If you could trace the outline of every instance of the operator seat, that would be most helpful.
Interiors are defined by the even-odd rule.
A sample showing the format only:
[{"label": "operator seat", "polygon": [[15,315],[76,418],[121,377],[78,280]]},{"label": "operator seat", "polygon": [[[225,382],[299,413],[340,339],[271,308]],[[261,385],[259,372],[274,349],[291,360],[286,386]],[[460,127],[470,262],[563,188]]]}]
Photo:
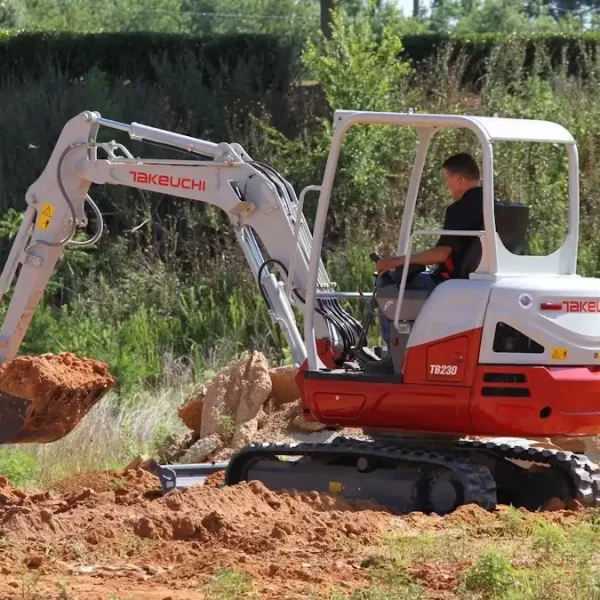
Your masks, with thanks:
[{"label": "operator seat", "polygon": [[[527,234],[529,223],[529,209],[525,204],[496,202],[494,206],[496,230],[502,242],[509,251],[515,254],[523,254],[527,246]],[[406,332],[401,333],[392,328],[391,352],[395,371],[401,368],[404,351],[414,322],[432,291],[426,290],[414,290],[406,289],[403,298],[400,316],[400,321],[409,326]],[[377,300],[380,311],[389,319],[393,321],[398,300],[399,284],[396,283],[377,289]],[[458,279],[469,279],[470,274],[476,270],[481,260],[482,250],[480,238],[473,239],[466,253],[460,269],[456,274]]]},{"label": "operator seat", "polygon": [[[517,203],[496,202],[494,207],[496,230],[504,246],[513,254],[522,255],[527,248],[527,233],[529,225],[529,207],[523,204]],[[480,238],[474,238],[466,253],[461,266],[457,274],[457,278],[468,279],[470,274],[476,270],[481,260],[482,250]]]}]

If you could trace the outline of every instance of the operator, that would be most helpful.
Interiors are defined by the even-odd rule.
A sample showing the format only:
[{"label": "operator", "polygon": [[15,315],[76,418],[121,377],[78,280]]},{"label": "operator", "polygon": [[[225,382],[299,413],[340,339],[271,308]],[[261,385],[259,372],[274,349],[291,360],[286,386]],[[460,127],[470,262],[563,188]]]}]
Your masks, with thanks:
[{"label": "operator", "polygon": [[[443,230],[483,230],[483,194],[480,171],[476,162],[469,153],[459,153],[448,158],[442,165],[443,176],[453,201],[446,209]],[[416,274],[407,285],[406,289],[432,290],[442,282],[456,277],[466,253],[473,239],[466,236],[458,236],[442,235],[435,246],[425,251],[413,254],[410,258],[411,264],[436,265],[434,269]],[[381,332],[388,348],[387,358],[369,363],[364,367],[366,372],[394,372],[390,352],[390,330],[393,323],[381,313]],[[405,256],[385,256],[378,261],[376,267],[378,275],[377,286],[389,285],[390,277],[399,284],[394,278],[394,270],[405,265]]]}]

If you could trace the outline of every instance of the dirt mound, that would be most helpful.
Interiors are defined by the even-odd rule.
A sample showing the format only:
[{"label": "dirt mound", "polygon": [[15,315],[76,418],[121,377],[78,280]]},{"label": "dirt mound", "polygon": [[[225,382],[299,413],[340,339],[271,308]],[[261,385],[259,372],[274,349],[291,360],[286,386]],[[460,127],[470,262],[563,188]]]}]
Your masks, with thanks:
[{"label": "dirt mound", "polygon": [[[219,556],[246,562],[249,556],[267,555],[273,559],[280,553],[292,554],[302,548],[316,552],[351,539],[360,544],[371,544],[391,522],[392,516],[368,503],[350,501],[318,493],[274,493],[257,481],[220,489],[210,486],[197,486],[183,490],[174,490],[163,496],[155,477],[139,469],[125,472],[100,473],[93,482],[92,475],[69,478],[56,487],[65,491],[58,493],[54,490],[28,496],[0,481],[0,535],[10,542],[11,552],[0,558],[0,569],[11,571],[14,559],[19,562],[34,560],[36,569],[47,572],[63,569],[65,564],[91,555],[97,567],[135,559],[138,564],[169,565],[168,578],[178,579],[189,575],[202,564],[214,567]],[[43,553],[52,547],[52,556]]]},{"label": "dirt mound", "polygon": [[188,463],[227,460],[234,451],[251,442],[270,441],[281,441],[294,432],[319,431],[325,427],[319,424],[306,422],[303,417],[299,401],[299,392],[295,379],[297,371],[293,366],[270,368],[266,358],[261,352],[247,352],[220,372],[206,385],[200,387],[192,393],[183,406],[178,409],[179,416],[191,432],[187,435],[170,441],[159,456],[160,462],[177,462]]},{"label": "dirt mound", "polygon": [[80,359],[71,353],[63,353],[59,355],[46,354],[34,357],[28,356],[19,357],[0,367],[0,406],[2,410],[2,418],[0,426],[0,439],[3,443],[46,442],[58,440],[68,434],[116,382],[105,363],[89,359]]},{"label": "dirt mound", "polygon": [[141,468],[116,471],[93,472],[87,473],[78,473],[53,483],[51,489],[62,494],[76,492],[85,488],[97,492],[117,491],[119,493],[142,493],[152,489],[160,489],[160,484],[158,478],[146,470]]}]

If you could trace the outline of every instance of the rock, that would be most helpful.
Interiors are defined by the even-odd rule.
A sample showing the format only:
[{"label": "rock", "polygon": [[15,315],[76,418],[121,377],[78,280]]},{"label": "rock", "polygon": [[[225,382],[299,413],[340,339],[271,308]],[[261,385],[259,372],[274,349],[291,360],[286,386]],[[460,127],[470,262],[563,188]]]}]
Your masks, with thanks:
[{"label": "rock", "polygon": [[252,442],[258,430],[258,419],[255,418],[236,426],[231,442],[231,447],[235,450],[239,449]]},{"label": "rock", "polygon": [[578,512],[583,510],[583,505],[577,499],[573,498],[568,498],[565,504],[567,510],[571,511]]},{"label": "rock", "polygon": [[549,500],[542,506],[541,511],[544,512],[551,512],[565,510],[566,507],[565,502],[558,498],[554,497]]},{"label": "rock", "polygon": [[146,455],[141,455],[133,459],[128,465],[124,467],[123,471],[126,471],[140,469],[149,470],[147,467],[152,465],[153,463],[152,459]]},{"label": "rock", "polygon": [[143,538],[152,539],[157,539],[158,535],[154,524],[150,518],[146,517],[142,517],[137,520],[134,526],[134,534],[139,537]]},{"label": "rock", "polygon": [[38,569],[42,564],[44,560],[44,559],[43,555],[39,554],[29,556],[26,563],[28,568],[31,569]]},{"label": "rock", "polygon": [[40,512],[41,521],[45,523],[49,523],[53,520],[53,516],[52,512],[46,509],[42,509]]},{"label": "rock", "polygon": [[312,432],[316,432],[321,431],[327,428],[327,425],[316,422],[306,420],[303,415],[297,415],[292,421],[292,426],[303,431]]},{"label": "rock", "polygon": [[285,541],[287,539],[288,535],[284,530],[277,526],[274,526],[270,536],[281,541]]},{"label": "rock", "polygon": [[203,518],[201,524],[203,528],[209,532],[213,533],[217,533],[227,527],[227,524],[223,515],[220,514],[215,511],[212,511]]},{"label": "rock", "polygon": [[286,366],[274,368],[269,371],[271,381],[272,389],[270,396],[275,407],[279,407],[283,404],[292,402],[300,398],[300,392],[296,383],[295,377],[297,373],[297,368],[293,365]]},{"label": "rock", "polygon": [[580,454],[584,454],[593,462],[600,464],[600,436],[559,436],[556,437],[548,438],[551,443],[564,450]]},{"label": "rock", "polygon": [[362,533],[362,529],[358,526],[355,524],[350,522],[345,524],[344,528],[347,534],[359,535]]},{"label": "rock", "polygon": [[184,540],[193,537],[196,530],[196,528],[189,517],[183,517],[176,520],[173,524],[173,540]]},{"label": "rock", "polygon": [[271,393],[272,386],[266,357],[260,352],[245,352],[241,358],[224,369],[208,384],[203,402],[202,424],[200,434],[201,438],[205,438],[215,433],[227,434],[226,427],[222,417],[227,416],[233,419],[234,425],[238,426],[256,417],[260,409]]},{"label": "rock", "polygon": [[217,434],[213,434],[205,438],[200,439],[191,446],[180,459],[180,463],[197,463],[206,462],[210,460],[214,454],[220,450],[224,445],[221,437]]},{"label": "rock", "polygon": [[203,398],[206,393],[206,387],[203,385],[200,391],[194,391],[192,395],[183,406],[178,409],[178,415],[186,426],[189,429],[199,434],[201,430],[203,408],[204,408]]},{"label": "rock", "polygon": [[183,494],[179,489],[175,489],[171,491],[164,497],[166,506],[170,509],[174,511],[178,511],[182,509],[183,503]]}]

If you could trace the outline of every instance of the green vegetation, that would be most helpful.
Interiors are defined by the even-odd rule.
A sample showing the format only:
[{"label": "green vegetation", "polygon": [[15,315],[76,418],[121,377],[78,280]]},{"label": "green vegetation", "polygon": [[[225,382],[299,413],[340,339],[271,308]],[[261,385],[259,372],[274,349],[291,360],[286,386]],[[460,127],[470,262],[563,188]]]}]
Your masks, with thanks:
[{"label": "green vegetation", "polygon": [[[497,518],[488,516],[480,522],[452,527],[447,523],[438,531],[424,531],[419,533],[410,527],[388,536],[361,565],[366,570],[369,583],[365,588],[352,593],[336,590],[329,599],[376,600],[403,598],[424,599],[441,597],[461,600],[547,600],[558,598],[569,600],[597,600],[600,596],[600,572],[597,558],[600,547],[600,532],[594,519],[581,518],[566,524],[553,523],[540,516],[526,516],[512,509]],[[515,521],[515,513],[520,514],[523,527],[517,539],[508,529],[507,524]],[[452,547],[460,547],[461,551],[453,551]]]},{"label": "green vegetation", "polygon": [[209,600],[240,600],[243,598],[253,598],[251,580],[248,574],[230,569],[226,568],[221,568],[211,577],[209,582],[204,588],[205,597]]},{"label": "green vegetation", "polygon": [[[411,42],[402,19],[362,9],[334,19],[334,34],[328,41],[314,34],[292,53],[287,39],[279,37],[281,46],[269,48],[269,37],[252,38],[264,51],[219,54],[227,45],[243,44],[242,37],[208,38],[193,51],[190,39],[128,34],[133,45],[143,38],[158,45],[136,72],[133,66],[141,53],[125,58],[125,39],[102,34],[77,40],[71,33],[49,37],[38,50],[30,43],[28,68],[4,68],[0,74],[0,140],[0,256],[6,257],[20,220],[26,190],[44,168],[64,123],[83,109],[98,110],[103,116],[128,122],[135,121],[216,141],[240,142],[255,157],[276,167],[299,192],[306,185],[320,183],[332,134],[331,117],[335,108],[492,115],[545,118],[563,123],[576,137],[580,150],[582,211],[579,267],[582,274],[598,275],[600,270],[595,244],[599,227],[597,161],[600,115],[597,98],[600,87],[596,37],[579,44],[570,38],[578,58],[559,50],[559,38],[483,37],[445,45],[441,37],[418,69],[406,57]],[[92,186],[91,192],[106,217],[107,231],[96,249],[67,249],[35,316],[22,348],[23,353],[70,351],[108,361],[120,386],[67,440],[47,446],[0,451],[0,471],[21,483],[51,479],[69,469],[111,468],[142,451],[150,452],[178,425],[175,410],[191,387],[244,349],[262,349],[276,364],[290,360],[283,336],[268,314],[226,218],[213,207],[123,188]],[[389,250],[395,246],[415,144],[414,131],[374,127],[351,130],[344,144],[327,231],[324,258],[331,277],[343,289],[367,289],[373,284],[369,252]],[[496,145],[496,194],[502,199],[528,203],[532,210],[530,253],[539,254],[553,251],[565,236],[566,167],[564,153],[553,147],[520,146],[501,143]],[[438,167],[448,154],[465,149],[478,155],[476,139],[466,131],[441,131],[436,137],[424,173],[416,226],[439,226],[448,198]],[[136,156],[164,158],[173,154],[110,132],[102,138],[123,141]],[[9,34],[0,47],[6,65],[31,37]],[[315,195],[308,195],[305,213],[312,225]],[[473,59],[478,65],[484,59],[480,78],[473,84]],[[102,61],[106,55],[115,60],[122,72]],[[518,532],[521,523],[514,517],[507,528]],[[111,54],[106,43],[121,39]]]}]

